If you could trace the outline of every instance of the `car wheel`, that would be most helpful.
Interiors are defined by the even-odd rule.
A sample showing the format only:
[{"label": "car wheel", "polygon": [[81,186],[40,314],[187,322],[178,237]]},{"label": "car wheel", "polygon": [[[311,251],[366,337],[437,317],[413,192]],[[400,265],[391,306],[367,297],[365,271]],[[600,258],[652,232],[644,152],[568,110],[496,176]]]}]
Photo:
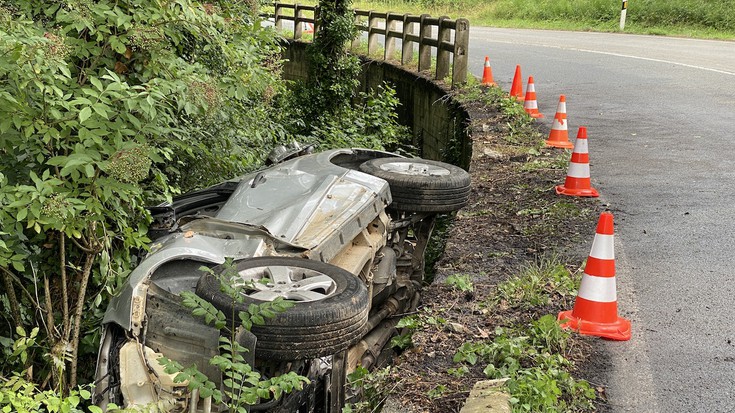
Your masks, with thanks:
[{"label": "car wheel", "polygon": [[[219,278],[211,274],[205,274],[199,280],[195,292],[228,315],[246,310],[250,304],[259,304],[280,297],[296,302],[293,307],[267,320],[265,325],[253,325],[251,332],[257,337],[256,356],[260,358],[269,358],[279,360],[293,360],[327,356],[346,349],[364,336],[369,310],[369,300],[367,288],[359,278],[344,269],[322,262],[293,257],[258,257],[238,261],[235,265],[238,276],[233,278],[233,283],[252,283],[252,288],[243,289],[243,303],[233,303],[232,299],[220,290]],[[224,271],[224,266],[214,268],[215,273]]]},{"label": "car wheel", "polygon": [[433,212],[438,213],[458,210],[467,204],[470,192],[470,175],[460,167],[442,162],[415,158],[379,158],[364,162],[359,168],[363,172],[373,175],[388,181],[393,201],[389,207],[394,210],[413,212]]}]

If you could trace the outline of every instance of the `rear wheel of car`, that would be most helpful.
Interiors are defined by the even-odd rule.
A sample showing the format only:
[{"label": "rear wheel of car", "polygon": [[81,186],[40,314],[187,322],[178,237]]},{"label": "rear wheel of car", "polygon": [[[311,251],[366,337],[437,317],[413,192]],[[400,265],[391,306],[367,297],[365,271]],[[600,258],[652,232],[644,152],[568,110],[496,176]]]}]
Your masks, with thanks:
[{"label": "rear wheel of car", "polygon": [[398,211],[417,212],[451,212],[459,209],[467,204],[470,192],[470,175],[463,169],[453,165],[442,162],[415,158],[380,158],[367,161],[360,165],[361,171],[386,180],[389,184],[393,201],[389,207]]},{"label": "rear wheel of car", "polygon": [[[234,285],[251,284],[252,288],[243,288],[243,303],[234,303],[230,297],[221,291],[219,279],[210,273],[202,276],[197,285],[196,294],[210,302],[227,315],[247,310],[249,305],[271,301],[278,297],[294,301],[295,306],[267,320],[264,326],[253,325],[251,332],[257,336],[256,356],[260,358],[270,358],[278,360],[294,360],[326,356],[348,348],[364,335],[368,317],[369,301],[367,288],[359,278],[345,270],[327,263],[294,257],[258,257],[236,261],[235,268],[237,275],[230,280]],[[220,266],[214,269],[215,274],[223,272],[226,267]]]}]

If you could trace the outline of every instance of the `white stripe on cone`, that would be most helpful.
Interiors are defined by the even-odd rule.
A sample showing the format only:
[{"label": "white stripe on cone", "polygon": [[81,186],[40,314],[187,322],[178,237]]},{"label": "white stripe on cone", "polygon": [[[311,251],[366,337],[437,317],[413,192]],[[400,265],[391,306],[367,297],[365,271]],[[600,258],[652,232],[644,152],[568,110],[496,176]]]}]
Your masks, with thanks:
[{"label": "white stripe on cone", "polygon": [[589,256],[600,259],[612,260],[615,259],[614,248],[614,235],[596,234],[594,238],[591,250]]},{"label": "white stripe on cone", "polygon": [[562,122],[561,122],[555,117],[553,121],[551,129],[554,130],[567,130],[566,121],[562,120]]},{"label": "white stripe on cone", "polygon": [[[561,122],[555,115],[552,125],[551,129],[560,130],[567,130],[566,119],[562,119]],[[566,115],[566,102],[560,101],[557,108],[556,114],[562,113]]]},{"label": "white stripe on cone", "polygon": [[615,277],[600,277],[584,274],[581,283],[578,296],[585,299],[596,302],[616,302],[616,281]]},{"label": "white stripe on cone", "polygon": [[590,168],[588,163],[581,164],[581,163],[570,162],[569,164],[567,176],[574,178],[590,178]]},{"label": "white stripe on cone", "polygon": [[577,139],[575,142],[573,153],[587,154],[588,152],[588,139]]}]

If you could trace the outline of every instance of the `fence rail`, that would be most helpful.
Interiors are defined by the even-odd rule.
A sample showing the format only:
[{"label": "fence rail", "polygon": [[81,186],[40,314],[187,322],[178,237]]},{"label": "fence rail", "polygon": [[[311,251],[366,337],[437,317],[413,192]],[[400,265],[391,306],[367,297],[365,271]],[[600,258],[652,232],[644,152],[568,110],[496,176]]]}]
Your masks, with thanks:
[{"label": "fence rail", "polygon": [[[418,71],[426,71],[431,69],[433,51],[436,50],[435,79],[443,79],[452,74],[452,88],[466,82],[468,58],[469,24],[467,19],[450,19],[446,17],[432,17],[426,14],[422,15],[401,14],[360,10],[355,10],[355,24],[359,31],[367,34],[367,55],[373,55],[378,49],[381,35],[383,39],[382,45],[384,50],[383,60],[391,60],[396,50],[396,41],[401,40],[401,52],[400,63],[405,66],[413,61],[416,46],[418,46]],[[319,29],[319,7],[277,2],[273,4],[274,14],[267,16],[273,18],[276,29],[283,30],[283,21],[292,21],[294,25],[293,39],[302,39],[304,32],[304,24],[312,24],[315,35]],[[353,42],[353,48],[358,47],[363,40],[360,34]]]}]

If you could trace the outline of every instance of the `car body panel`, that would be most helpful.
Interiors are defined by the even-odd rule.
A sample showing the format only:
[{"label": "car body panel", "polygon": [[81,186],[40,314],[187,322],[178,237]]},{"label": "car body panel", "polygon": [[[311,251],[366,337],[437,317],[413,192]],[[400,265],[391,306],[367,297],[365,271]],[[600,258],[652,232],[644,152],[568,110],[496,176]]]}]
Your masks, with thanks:
[{"label": "car body panel", "polygon": [[[279,255],[278,251],[289,245],[292,253],[299,251],[305,257],[327,262],[361,231],[363,226],[374,219],[390,200],[390,192],[386,181],[330,163],[333,156],[348,154],[351,150],[339,149],[297,158],[264,171],[245,176],[215,218],[203,218],[180,226],[178,231],[153,244],[148,255],[132,272],[124,288],[111,300],[103,319],[103,324],[114,322],[127,330],[134,329],[136,302],[146,295],[143,286],[158,267],[171,260],[190,259],[207,263],[222,264],[227,256],[236,259],[268,255]],[[239,226],[230,223],[244,224]]]}]

